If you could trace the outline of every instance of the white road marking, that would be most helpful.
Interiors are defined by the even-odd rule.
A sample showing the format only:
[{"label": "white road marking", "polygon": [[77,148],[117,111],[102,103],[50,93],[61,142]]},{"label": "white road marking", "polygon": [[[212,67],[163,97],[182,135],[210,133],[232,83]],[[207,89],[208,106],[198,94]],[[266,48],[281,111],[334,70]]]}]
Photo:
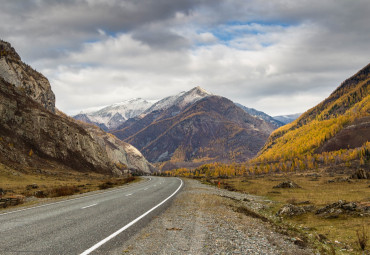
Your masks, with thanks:
[{"label": "white road marking", "polygon": [[89,254],[110,240],[124,231],[130,227],[143,218],[151,212],[163,204],[172,197],[180,190],[183,185],[183,181],[180,179],[179,179],[181,183],[177,190],[164,200],[160,203],[149,210],[140,216],[123,227],[104,239],[99,242],[79,255],[85,255]]},{"label": "white road marking", "polygon": [[[103,192],[95,194],[93,194],[76,198],[64,200],[62,201],[51,203],[46,204],[28,208],[21,209],[4,213],[0,213],[0,216],[24,211],[33,209],[47,206],[52,205],[63,203],[75,200],[77,200],[93,196],[97,196],[103,194],[105,194],[122,190],[129,188],[134,187],[137,185],[139,185],[142,183],[138,183],[136,184],[131,184],[131,186],[127,186],[122,188],[118,188],[113,190]],[[151,178],[147,181],[151,181],[153,179]]]},{"label": "white road marking", "polygon": [[93,204],[92,204],[88,206],[83,207],[80,209],[83,209],[91,207],[97,205],[97,203]]},{"label": "white road marking", "polygon": [[126,196],[130,196],[134,193],[129,193],[131,194],[127,194]]}]

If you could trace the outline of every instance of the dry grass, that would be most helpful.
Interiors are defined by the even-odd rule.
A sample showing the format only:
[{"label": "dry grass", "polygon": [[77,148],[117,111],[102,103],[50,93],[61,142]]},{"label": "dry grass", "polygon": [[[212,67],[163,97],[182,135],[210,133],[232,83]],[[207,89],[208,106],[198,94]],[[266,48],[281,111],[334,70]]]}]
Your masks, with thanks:
[{"label": "dry grass", "polygon": [[[225,183],[221,186],[231,190],[233,189],[244,192],[268,197],[272,200],[279,202],[276,206],[271,209],[270,213],[275,214],[283,204],[292,203],[297,203],[306,201],[318,208],[330,203],[336,202],[341,200],[366,203],[370,203],[370,194],[369,181],[365,180],[354,180],[351,182],[337,182],[329,183],[328,181],[337,178],[341,178],[345,176],[327,176],[313,177],[306,174],[297,174],[268,176],[257,178],[233,178],[220,181]],[[348,246],[349,250],[353,249],[353,252],[360,252],[359,247],[359,239],[365,239],[361,237],[362,226],[370,226],[370,217],[357,217],[344,215],[336,219],[326,219],[318,216],[313,213],[306,214],[290,218],[285,218],[284,221],[301,228],[314,235],[321,234],[328,238],[337,251],[341,248]],[[275,189],[272,187],[285,180],[291,180],[303,188],[289,189]],[[360,238],[356,237],[359,230],[359,234]]]},{"label": "dry grass", "polygon": [[[2,197],[9,197],[19,195],[26,197],[32,197],[32,196],[41,198],[48,197],[50,198],[54,197],[67,196],[75,194],[84,193],[96,190],[114,187],[122,185],[126,183],[139,180],[140,179],[134,177],[122,178],[117,178],[95,173],[82,173],[63,169],[62,171],[48,170],[25,169],[21,171],[15,170],[1,164],[0,165],[0,188],[7,192]],[[36,184],[36,188],[30,188],[31,184]],[[29,203],[35,203],[34,201]]]}]

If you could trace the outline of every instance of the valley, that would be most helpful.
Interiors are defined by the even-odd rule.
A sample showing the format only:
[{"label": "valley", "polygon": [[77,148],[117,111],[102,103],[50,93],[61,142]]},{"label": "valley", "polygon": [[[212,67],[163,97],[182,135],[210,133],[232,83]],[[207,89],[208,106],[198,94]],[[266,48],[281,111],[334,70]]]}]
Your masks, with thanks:
[{"label": "valley", "polygon": [[[298,12],[290,12],[302,4],[288,1],[270,3],[263,7],[252,1],[239,10],[243,3],[178,2],[160,1],[154,6],[146,2],[73,1],[47,4],[40,0],[17,6],[0,15],[0,20],[17,9],[14,21],[32,18],[11,28],[4,22],[0,23],[0,33],[7,26],[5,40],[0,40],[0,244],[0,254],[283,254],[370,254],[370,66],[367,55],[368,13],[359,2],[348,5],[328,3],[329,9],[312,10],[307,6]],[[32,27],[41,15],[37,10],[50,7],[48,15],[34,30],[19,32],[24,27]],[[345,16],[336,9],[336,5],[359,14],[364,10],[363,20],[349,21],[358,17],[347,11]],[[351,25],[363,27],[359,41],[354,43],[355,29]],[[111,8],[94,24],[99,11]],[[336,40],[334,44],[326,44],[327,34]],[[224,11],[236,14],[222,21]],[[55,16],[58,21],[50,24],[45,21]],[[26,33],[34,40],[19,39]],[[59,15],[70,13],[69,19]],[[54,33],[62,27],[60,35]]]}]

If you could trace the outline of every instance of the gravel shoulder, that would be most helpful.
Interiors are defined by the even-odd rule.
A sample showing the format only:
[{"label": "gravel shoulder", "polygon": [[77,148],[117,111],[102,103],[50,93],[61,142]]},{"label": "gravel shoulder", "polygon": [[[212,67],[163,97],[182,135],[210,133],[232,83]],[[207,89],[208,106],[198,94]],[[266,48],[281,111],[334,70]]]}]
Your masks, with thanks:
[{"label": "gravel shoulder", "polygon": [[154,219],[134,236],[127,241],[121,251],[116,251],[115,254],[240,254],[315,254],[312,250],[295,245],[290,237],[281,234],[274,231],[270,224],[254,217],[247,216],[235,209],[242,206],[256,210],[260,209],[270,202],[261,197],[224,190],[211,186],[202,184],[198,181],[185,179],[185,186],[183,190],[174,200],[169,208],[163,213]]}]

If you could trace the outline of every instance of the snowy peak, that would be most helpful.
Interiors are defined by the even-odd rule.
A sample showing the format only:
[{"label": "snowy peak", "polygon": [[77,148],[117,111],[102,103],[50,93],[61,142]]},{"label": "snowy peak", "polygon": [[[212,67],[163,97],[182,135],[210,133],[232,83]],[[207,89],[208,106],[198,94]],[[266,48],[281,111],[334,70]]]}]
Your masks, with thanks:
[{"label": "snowy peak", "polygon": [[208,96],[209,96],[213,95],[202,88],[198,86],[186,92],[182,92],[176,95],[167,97],[161,100],[154,104],[143,113],[146,114],[158,110],[165,110],[175,105],[179,107],[181,109],[202,99]]},{"label": "snowy peak", "polygon": [[128,119],[135,117],[139,115],[146,109],[152,105],[152,103],[148,101],[141,98],[133,98],[135,99],[126,100],[103,108],[97,111],[83,114],[76,115],[74,118],[90,123],[96,124],[100,127],[107,130],[109,129],[113,129],[117,127]]},{"label": "snowy peak", "polygon": [[107,106],[97,111],[84,111],[74,117],[75,119],[94,124],[106,131],[110,130],[114,130],[120,126],[126,121],[131,118],[139,117],[142,118],[153,111],[164,110],[168,109],[174,105],[178,109],[171,114],[176,115],[179,111],[192,104],[212,94],[198,86],[188,91],[182,92],[176,95],[167,97],[153,104],[153,103],[141,98],[136,98],[127,100]]},{"label": "snowy peak", "polygon": [[208,96],[212,95],[202,88],[198,86],[185,93],[179,97],[178,98],[175,102],[175,104],[177,104],[182,108],[189,104],[191,104],[195,102]]}]

